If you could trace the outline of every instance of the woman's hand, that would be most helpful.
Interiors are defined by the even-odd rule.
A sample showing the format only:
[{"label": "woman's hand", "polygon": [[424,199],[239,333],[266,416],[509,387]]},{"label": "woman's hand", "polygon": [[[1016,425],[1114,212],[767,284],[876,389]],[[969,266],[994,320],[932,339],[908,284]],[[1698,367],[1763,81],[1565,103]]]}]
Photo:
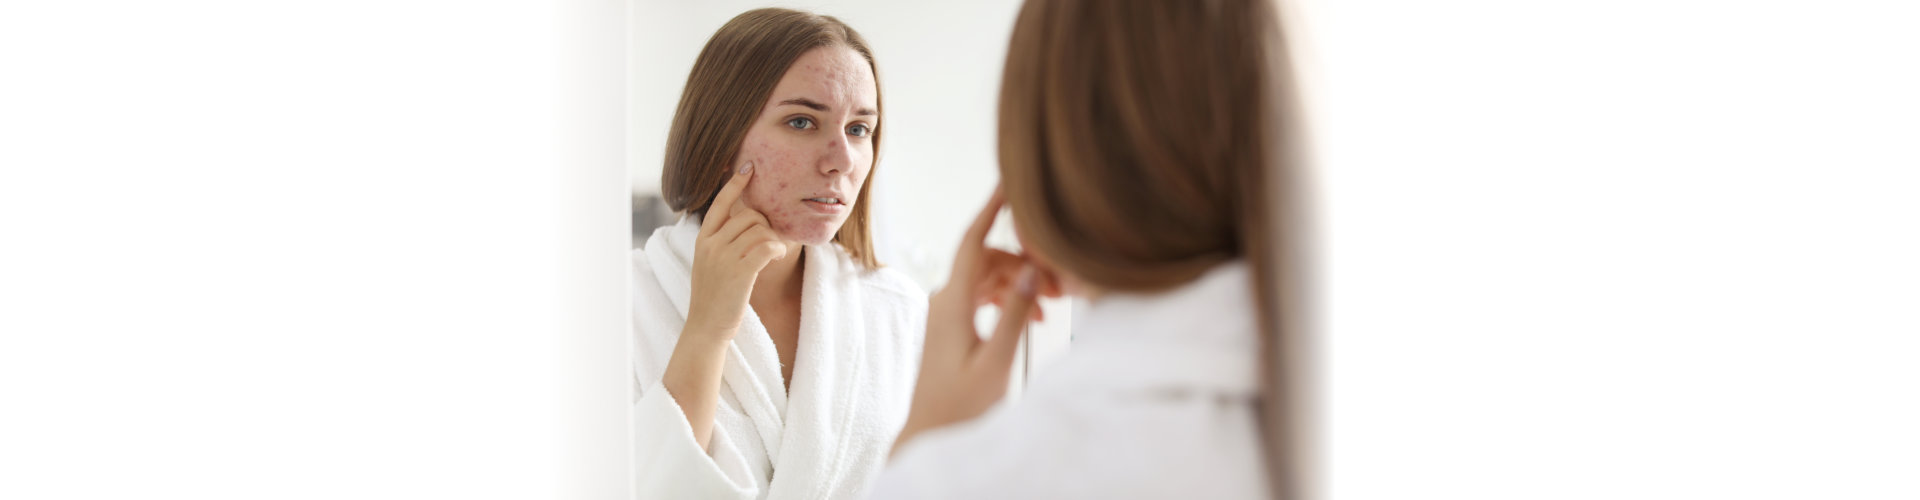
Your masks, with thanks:
[{"label": "woman's hand", "polygon": [[[1005,395],[1017,346],[1024,333],[1027,319],[1038,317],[1037,296],[1043,287],[1055,295],[1052,278],[1020,256],[986,247],[984,240],[1005,200],[998,189],[976,218],[961,242],[947,285],[930,298],[922,363],[907,422],[896,442],[895,450],[920,432],[977,417]],[[1001,307],[1000,320],[991,338],[981,341],[974,322],[975,310],[989,301]]]},{"label": "woman's hand", "polygon": [[[1009,306],[1005,301],[1018,296],[1007,292],[1016,287],[1020,275],[1028,267],[1034,267],[1038,295],[1042,297],[1058,297],[1062,295],[1062,290],[1058,282],[1048,268],[1024,253],[1017,254],[983,246],[981,258],[977,259],[982,270],[975,273],[979,276],[974,292],[974,309],[989,303],[1004,310]],[[1029,320],[1037,322],[1044,321],[1043,308],[1035,307],[1030,309]]]},{"label": "woman's hand", "polygon": [[771,229],[763,215],[745,206],[739,197],[752,178],[751,162],[743,165],[722,189],[708,209],[696,240],[688,317],[663,376],[663,385],[685,414],[697,443],[704,449],[709,448],[727,348],[742,323],[751,293],[759,272],[772,261],[786,256],[787,248]]},{"label": "woman's hand", "polygon": [[787,247],[771,228],[764,215],[746,206],[740,196],[753,177],[752,162],[742,166],[721,190],[707,212],[695,244],[695,258],[693,263],[691,296],[685,334],[710,335],[731,341],[743,321],[749,298],[758,275],[769,263],[786,256]]}]

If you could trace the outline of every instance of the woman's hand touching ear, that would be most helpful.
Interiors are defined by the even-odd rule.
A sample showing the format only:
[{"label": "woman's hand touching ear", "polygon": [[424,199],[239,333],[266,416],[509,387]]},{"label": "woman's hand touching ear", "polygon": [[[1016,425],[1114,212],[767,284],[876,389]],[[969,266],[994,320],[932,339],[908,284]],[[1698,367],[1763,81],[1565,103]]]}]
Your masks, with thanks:
[{"label": "woman's hand touching ear", "polygon": [[[1056,297],[1059,292],[1052,278],[1020,256],[986,247],[984,240],[1005,200],[998,189],[976,218],[961,242],[947,285],[930,298],[922,362],[907,422],[896,442],[894,450],[920,432],[977,417],[1005,395],[1017,346],[1026,329],[1027,320],[1040,318],[1036,302],[1044,287]],[[1001,308],[1000,319],[991,338],[981,341],[974,320],[976,310],[990,301]]]},{"label": "woman's hand touching ear", "polygon": [[[1045,267],[1025,254],[1016,254],[997,249],[983,247],[979,263],[981,267],[979,280],[973,294],[975,308],[991,303],[1004,311],[1008,306],[1006,300],[1016,295],[1007,292],[1014,289],[1022,272],[1028,268],[1035,269],[1037,295],[1044,297],[1058,297],[1062,295],[1061,287],[1053,274]],[[1035,307],[1030,309],[1029,320],[1037,322],[1045,320],[1043,308]]]}]

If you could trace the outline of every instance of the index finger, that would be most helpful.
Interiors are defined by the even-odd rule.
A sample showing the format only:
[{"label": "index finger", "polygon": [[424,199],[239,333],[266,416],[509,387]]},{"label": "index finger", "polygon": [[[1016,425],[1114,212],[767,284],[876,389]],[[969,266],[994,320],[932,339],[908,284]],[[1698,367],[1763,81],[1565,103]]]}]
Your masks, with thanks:
[{"label": "index finger", "polygon": [[716,196],[707,210],[701,229],[702,235],[709,235],[717,231],[731,218],[732,208],[749,182],[752,176],[753,164],[750,160],[739,168]]},{"label": "index finger", "polygon": [[971,257],[977,255],[985,245],[984,241],[988,232],[994,224],[998,214],[1004,203],[1004,192],[1001,187],[997,186],[987,203],[970,226],[961,243],[959,254],[964,257]]}]

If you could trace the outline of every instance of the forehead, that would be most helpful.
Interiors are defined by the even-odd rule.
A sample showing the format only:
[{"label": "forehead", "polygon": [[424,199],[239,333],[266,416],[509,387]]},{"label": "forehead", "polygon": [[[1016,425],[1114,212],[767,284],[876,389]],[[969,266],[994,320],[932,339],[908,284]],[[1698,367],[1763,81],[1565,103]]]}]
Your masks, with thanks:
[{"label": "forehead", "polygon": [[770,97],[769,105],[791,98],[803,97],[819,101],[832,107],[834,112],[843,112],[856,107],[875,108],[877,88],[871,67],[859,53],[845,46],[830,46],[813,49],[805,53],[790,66]]}]

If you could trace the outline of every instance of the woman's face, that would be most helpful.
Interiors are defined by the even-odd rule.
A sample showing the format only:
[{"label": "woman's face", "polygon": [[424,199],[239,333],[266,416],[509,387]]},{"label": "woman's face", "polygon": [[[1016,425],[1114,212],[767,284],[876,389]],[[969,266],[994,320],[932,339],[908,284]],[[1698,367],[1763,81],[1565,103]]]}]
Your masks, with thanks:
[{"label": "woman's face", "polygon": [[772,227],[783,239],[813,245],[829,243],[847,218],[873,165],[874,152],[873,133],[878,128],[877,88],[871,66],[856,52],[842,45],[812,49],[795,61],[779,82],[755,123],[751,125],[743,142],[740,162],[753,161],[754,175],[742,198],[748,206],[764,214]]}]

